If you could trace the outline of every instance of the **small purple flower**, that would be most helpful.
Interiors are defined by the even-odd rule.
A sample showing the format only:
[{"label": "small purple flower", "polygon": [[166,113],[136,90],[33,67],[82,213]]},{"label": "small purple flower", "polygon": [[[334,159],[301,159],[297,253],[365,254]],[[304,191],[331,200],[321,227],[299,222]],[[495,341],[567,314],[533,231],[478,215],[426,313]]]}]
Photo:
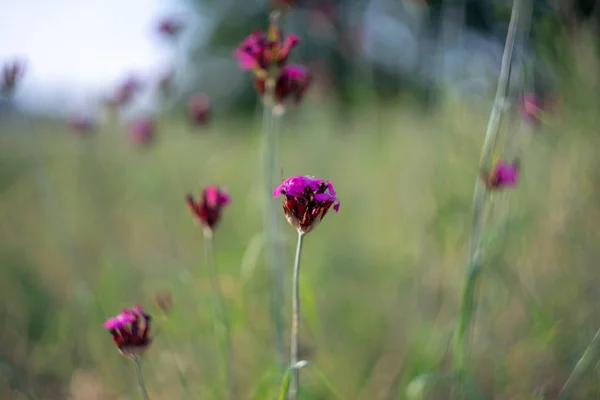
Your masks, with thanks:
[{"label": "small purple flower", "polygon": [[131,76],[126,79],[116,88],[112,99],[112,103],[117,106],[122,107],[128,104],[133,98],[137,92],[141,89],[142,85],[141,81],[135,76]]},{"label": "small purple flower", "polygon": [[26,63],[22,60],[17,59],[7,62],[5,62],[2,68],[2,74],[0,78],[0,92],[5,95],[9,96],[13,93],[19,80],[21,80],[25,72]]},{"label": "small purple flower", "polygon": [[282,39],[282,35],[275,21],[272,21],[267,34],[261,31],[255,31],[243,40],[233,53],[237,59],[240,68],[244,70],[251,70],[256,77],[266,77],[269,69],[272,65],[279,67],[283,67],[286,63],[292,49],[301,41],[297,35],[291,34]]},{"label": "small purple flower", "polygon": [[142,145],[149,144],[155,136],[155,124],[153,119],[149,116],[144,116],[133,119],[129,122],[127,127],[128,133],[130,138],[134,143]]},{"label": "small purple flower", "polygon": [[114,342],[121,354],[129,358],[135,358],[141,356],[151,342],[151,338],[149,337],[151,316],[144,312],[141,306],[136,305],[133,309],[124,309],[119,315],[109,318],[104,324],[104,328],[108,330],[111,334]]},{"label": "small purple flower", "polygon": [[283,181],[274,191],[274,197],[284,195],[283,209],[289,223],[293,226],[300,232],[304,234],[311,232],[322,220],[333,204],[334,211],[338,212],[340,203],[332,184],[330,181],[326,180],[317,179],[311,176],[293,176]]},{"label": "small purple flower", "polygon": [[489,190],[495,190],[507,187],[514,187],[518,184],[519,170],[519,165],[518,161],[511,163],[503,161],[497,161],[489,172],[483,171],[482,176]]},{"label": "small purple flower", "polygon": [[160,21],[157,28],[158,32],[168,38],[176,38],[182,30],[184,26],[182,22],[178,19],[172,16],[164,18]]},{"label": "small purple flower", "polygon": [[221,210],[226,206],[230,204],[231,200],[229,193],[224,189],[214,185],[210,185],[203,190],[198,200],[196,200],[190,193],[185,197],[189,208],[202,226],[211,231],[216,227],[221,217]]},{"label": "small purple flower", "polygon": [[210,117],[211,109],[210,99],[206,94],[202,93],[196,93],[189,99],[188,104],[188,114],[190,119],[193,124],[197,125],[201,125],[207,123]]}]

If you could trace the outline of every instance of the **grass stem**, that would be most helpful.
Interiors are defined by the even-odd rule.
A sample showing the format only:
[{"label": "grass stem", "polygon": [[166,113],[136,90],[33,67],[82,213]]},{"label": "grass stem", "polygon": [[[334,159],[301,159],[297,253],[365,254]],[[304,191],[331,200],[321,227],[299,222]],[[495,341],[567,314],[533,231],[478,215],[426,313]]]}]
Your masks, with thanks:
[{"label": "grass stem", "polygon": [[150,399],[148,395],[140,365],[140,357],[134,357],[132,360],[134,365],[135,373],[137,382],[141,392],[143,400],[148,400]]},{"label": "grass stem", "polygon": [[291,341],[290,351],[291,359],[291,371],[289,395],[289,400],[297,400],[300,385],[299,380],[299,368],[296,368],[298,362],[299,342],[300,308],[299,281],[299,274],[301,255],[303,243],[304,233],[299,231],[298,236],[296,252],[294,264],[292,300],[292,318]]},{"label": "grass stem", "polygon": [[476,308],[476,293],[481,266],[482,238],[487,190],[479,175],[479,172],[491,163],[491,157],[496,143],[510,79],[512,60],[515,45],[516,33],[519,22],[519,13],[521,5],[521,0],[514,0],[502,61],[495,99],[488,123],[480,157],[480,166],[476,179],[473,202],[474,206],[468,264],[466,270],[462,295],[454,341],[454,370],[462,376],[468,356],[468,339]]},{"label": "grass stem", "polygon": [[572,372],[558,395],[558,400],[565,400],[570,398],[575,384],[579,381],[583,374],[587,371],[591,364],[598,361],[598,354],[600,350],[600,329],[599,329],[575,366]]},{"label": "grass stem", "polygon": [[[206,263],[210,266],[210,280],[214,297],[215,315],[215,319],[221,327],[223,332],[223,337],[224,343],[222,347],[225,371],[224,372],[228,395],[228,400],[234,400],[234,384],[233,379],[231,353],[232,345],[230,328],[226,312],[224,299],[218,277],[218,269],[214,249],[214,237],[213,232],[209,229],[204,229]],[[219,329],[215,325],[215,333],[219,338]]]}]

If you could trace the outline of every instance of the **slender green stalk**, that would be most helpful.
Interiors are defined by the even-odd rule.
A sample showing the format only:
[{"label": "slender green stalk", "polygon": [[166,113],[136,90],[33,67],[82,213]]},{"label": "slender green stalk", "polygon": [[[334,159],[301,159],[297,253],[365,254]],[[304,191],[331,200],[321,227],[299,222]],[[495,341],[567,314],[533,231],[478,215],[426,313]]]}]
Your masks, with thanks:
[{"label": "slender green stalk", "polygon": [[[214,236],[212,230],[208,229],[204,229],[206,263],[210,265],[210,279],[214,297],[215,315],[215,319],[220,325],[223,331],[223,336],[224,344],[222,348],[225,367],[225,378],[228,394],[228,400],[234,400],[234,386],[232,370],[231,353],[232,345],[230,328],[226,312],[224,299],[218,277],[218,270],[214,250]],[[215,324],[215,335],[219,338],[219,332]]]},{"label": "slender green stalk", "polygon": [[289,400],[297,400],[300,385],[299,378],[299,368],[297,368],[299,347],[300,304],[299,283],[299,274],[301,255],[304,237],[304,233],[298,231],[298,236],[293,275],[292,308],[292,318],[291,341],[290,351],[291,359],[291,376],[289,394]]},{"label": "slender green stalk", "polygon": [[576,383],[580,380],[581,377],[588,369],[592,364],[598,361],[598,355],[600,351],[600,329],[599,329],[575,366],[571,374],[558,395],[558,400],[562,400],[569,399]]},{"label": "slender green stalk", "polygon": [[[478,173],[475,186],[473,203],[474,207],[468,264],[465,275],[465,282],[461,298],[461,302],[454,341],[454,370],[460,374],[464,372],[465,363],[468,357],[468,334],[473,323],[476,305],[476,291],[478,284],[478,279],[481,269],[482,238],[487,190]],[[501,69],[495,99],[488,123],[480,158],[480,171],[489,166],[492,153],[495,146],[509,83],[516,33],[518,25],[521,0],[514,0],[502,61]]]},{"label": "slender green stalk", "polygon": [[132,359],[134,366],[137,382],[141,392],[143,400],[150,400],[149,396],[148,395],[140,365],[140,358],[141,357],[137,356],[133,358]]},{"label": "slender green stalk", "polygon": [[[263,103],[263,112],[262,129],[264,137],[263,158],[263,189],[264,224],[267,260],[271,277],[271,294],[270,299],[271,317],[275,332],[277,352],[282,369],[285,368],[285,347],[282,303],[284,289],[283,266],[278,241],[277,210],[273,205],[272,191],[277,184],[277,141],[279,134],[279,124],[281,116],[277,113],[274,98],[277,70],[277,65],[272,65],[269,70],[265,86],[265,92],[262,99]],[[279,18],[279,12],[273,12],[270,17],[271,24]]]}]

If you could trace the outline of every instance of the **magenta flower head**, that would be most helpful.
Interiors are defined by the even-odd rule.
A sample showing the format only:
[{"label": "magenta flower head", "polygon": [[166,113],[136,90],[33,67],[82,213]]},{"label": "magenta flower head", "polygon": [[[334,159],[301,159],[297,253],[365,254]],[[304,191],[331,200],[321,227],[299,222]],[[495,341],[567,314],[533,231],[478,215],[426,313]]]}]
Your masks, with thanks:
[{"label": "magenta flower head", "polygon": [[162,19],[159,23],[157,29],[159,33],[165,37],[172,39],[177,37],[182,30],[184,26],[182,22],[178,19],[172,16],[168,17]]},{"label": "magenta flower head", "polygon": [[129,122],[127,126],[127,129],[129,137],[135,144],[144,145],[149,144],[153,139],[155,135],[155,123],[153,119],[149,116],[143,116],[134,119]]},{"label": "magenta flower head", "polygon": [[224,207],[230,204],[231,200],[228,193],[225,189],[213,185],[205,187],[197,201],[190,193],[185,197],[189,208],[203,228],[211,232],[212,232],[219,222],[221,217],[221,212]]},{"label": "magenta flower head", "polygon": [[137,305],[132,309],[125,309],[118,315],[107,320],[104,324],[104,328],[108,330],[111,334],[114,342],[120,353],[126,357],[133,359],[140,357],[145,351],[152,341],[149,335],[151,318],[148,314],[144,312],[142,307]]},{"label": "magenta flower head", "polygon": [[21,80],[25,72],[26,63],[22,60],[15,60],[8,62],[4,63],[2,69],[2,73],[0,79],[0,92],[5,95],[9,96],[13,93],[19,80]]},{"label": "magenta flower head", "polygon": [[517,160],[512,163],[501,161],[496,162],[489,172],[485,171],[482,173],[482,177],[486,183],[487,189],[494,190],[501,189],[507,187],[514,187],[518,184],[519,168],[519,163]]},{"label": "magenta flower head", "polygon": [[326,180],[317,179],[311,176],[292,176],[284,181],[274,191],[274,197],[284,195],[283,209],[288,222],[297,229],[300,233],[305,234],[311,232],[322,220],[333,204],[334,211],[338,212],[340,203],[331,182]]},{"label": "magenta flower head", "polygon": [[277,24],[277,20],[272,17],[267,34],[261,31],[255,31],[243,40],[234,52],[234,56],[238,61],[239,67],[243,70],[251,70],[255,77],[265,79],[268,75],[269,70],[272,66],[280,68],[285,65],[292,49],[298,44],[300,40],[298,36],[291,34],[284,38]]},{"label": "magenta flower head", "polygon": [[203,93],[196,93],[189,99],[188,104],[188,114],[191,122],[195,125],[202,125],[208,122],[211,112],[211,106],[209,97]]}]

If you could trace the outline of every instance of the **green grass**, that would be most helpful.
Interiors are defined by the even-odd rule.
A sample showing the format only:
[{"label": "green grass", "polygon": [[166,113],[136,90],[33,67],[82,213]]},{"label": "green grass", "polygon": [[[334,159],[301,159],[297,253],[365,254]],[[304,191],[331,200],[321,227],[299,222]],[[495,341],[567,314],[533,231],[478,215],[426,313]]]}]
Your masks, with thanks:
[{"label": "green grass", "polygon": [[[121,127],[109,122],[90,140],[81,140],[56,123],[36,124],[33,134],[27,126],[0,127],[0,355],[0,368],[18,375],[20,385],[46,399],[63,399],[70,390],[77,399],[93,399],[84,389],[102,391],[107,399],[138,399],[131,363],[119,356],[102,324],[104,319],[139,301],[155,316],[155,340],[142,364],[152,399],[220,398],[225,388],[220,384],[219,361],[213,329],[209,269],[204,264],[202,232],[192,221],[183,196],[213,182],[228,187],[233,201],[216,233],[216,252],[233,335],[234,371],[241,399],[273,399],[278,397],[282,376],[277,372],[273,333],[269,322],[268,275],[260,252],[262,225],[258,122],[229,119],[217,119],[209,129],[191,133],[184,121],[161,119],[157,143],[147,149],[135,148],[124,139]],[[286,117],[281,142],[282,175],[308,174],[333,181],[342,204],[338,214],[329,213],[318,229],[305,238],[301,275],[302,322],[300,343],[305,354],[345,399],[404,399],[407,385],[418,376],[447,366],[449,342],[458,305],[470,223],[472,192],[488,109],[477,110],[452,101],[435,114],[423,114],[409,105],[390,105],[385,110],[361,109],[339,130],[326,106],[313,102]],[[488,399],[531,399],[540,392],[556,393],[600,323],[597,289],[600,282],[598,235],[599,202],[597,117],[591,104],[588,109],[566,109],[545,128],[521,133],[522,179],[512,196],[505,247],[488,252],[474,336],[473,353],[479,387]],[[330,399],[334,397],[309,367],[303,373],[304,399]],[[286,225],[287,292],[285,310],[289,310],[295,231]],[[164,289],[172,292],[175,306],[165,319],[153,302],[154,294]],[[34,155],[38,142],[57,202],[43,188]],[[580,385],[579,397],[596,396],[596,376],[590,373]],[[77,281],[89,282],[92,297],[76,298]],[[0,398],[16,398],[6,381],[0,380]]]}]

